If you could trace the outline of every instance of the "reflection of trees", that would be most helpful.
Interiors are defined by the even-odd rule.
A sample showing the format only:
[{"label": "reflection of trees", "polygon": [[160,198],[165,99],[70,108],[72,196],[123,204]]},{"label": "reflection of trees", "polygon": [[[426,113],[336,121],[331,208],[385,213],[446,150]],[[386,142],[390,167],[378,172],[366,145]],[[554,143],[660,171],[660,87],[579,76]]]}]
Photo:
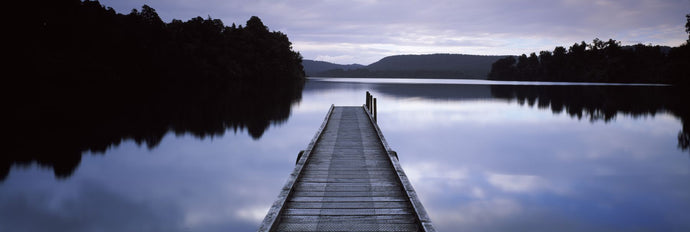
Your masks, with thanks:
[{"label": "reflection of trees", "polygon": [[585,118],[591,121],[602,121],[607,122],[613,119],[619,114],[628,115],[634,117],[654,116],[657,112],[668,112],[680,118],[683,127],[678,136],[678,147],[683,150],[690,150],[690,129],[688,125],[690,121],[690,110],[685,101],[690,98],[690,91],[685,88],[676,87],[624,86],[554,86],[532,85],[517,86],[496,85],[491,87],[491,92],[494,97],[505,99],[515,99],[521,105],[536,106],[542,109],[550,109],[555,114],[565,112],[571,116],[580,119]]},{"label": "reflection of trees", "polygon": [[258,17],[251,17],[245,26],[226,26],[218,19],[196,17],[188,21],[175,20],[165,25],[152,7],[144,6],[141,11],[133,10],[129,15],[122,15],[93,1],[59,1],[19,2],[24,5],[17,9],[34,9],[30,11],[23,11],[25,20],[13,22],[12,42],[6,57],[14,58],[9,65],[11,75],[4,76],[3,106],[9,119],[5,128],[10,136],[9,149],[0,158],[0,181],[7,176],[12,165],[36,163],[42,166],[52,167],[58,177],[68,177],[79,165],[83,151],[103,152],[109,147],[129,139],[152,148],[158,145],[166,132],[189,133],[199,137],[222,135],[227,129],[246,130],[253,137],[258,139],[271,124],[287,120],[292,102],[300,101],[304,78],[300,54],[293,51],[286,35],[280,32],[270,32]]},{"label": "reflection of trees", "polygon": [[350,88],[361,88],[373,90],[379,93],[394,96],[400,98],[421,98],[435,100],[461,100],[488,99],[492,98],[489,85],[467,85],[445,84],[427,84],[405,83],[363,83],[341,82],[334,84],[328,81],[310,80],[305,84],[305,92],[312,91],[330,91],[335,89]]},{"label": "reflection of trees", "polygon": [[74,88],[66,88],[62,85],[56,89],[47,87],[34,89],[38,95],[22,101],[22,105],[16,105],[8,113],[12,114],[8,129],[10,137],[10,149],[0,160],[0,179],[5,178],[12,164],[28,164],[35,162],[43,166],[53,167],[56,175],[62,177],[70,176],[81,160],[81,153],[85,151],[103,152],[109,147],[120,144],[124,140],[132,140],[139,144],[144,144],[150,148],[157,146],[165,134],[171,131],[177,134],[189,133],[201,138],[222,135],[229,129],[246,130],[253,138],[258,139],[271,124],[285,121],[290,114],[291,105],[301,99],[302,82],[288,81],[282,82],[278,81],[269,85],[264,84],[260,85],[231,83],[204,88],[169,87],[162,91],[131,91],[124,94],[118,92],[122,89]]},{"label": "reflection of trees", "polygon": [[668,112],[681,119],[683,127],[678,136],[678,145],[680,149],[690,151],[690,108],[685,100],[690,98],[690,92],[687,88],[663,86],[603,86],[581,85],[470,85],[454,84],[411,84],[389,83],[340,83],[336,84],[320,81],[308,81],[305,91],[330,91],[336,88],[364,88],[383,94],[399,98],[419,98],[439,101],[452,100],[469,101],[485,99],[492,99],[515,100],[520,104],[541,109],[549,109],[556,114],[564,112],[579,119],[584,118],[591,121],[600,121],[608,122],[620,114],[638,117],[653,116],[661,112]]}]

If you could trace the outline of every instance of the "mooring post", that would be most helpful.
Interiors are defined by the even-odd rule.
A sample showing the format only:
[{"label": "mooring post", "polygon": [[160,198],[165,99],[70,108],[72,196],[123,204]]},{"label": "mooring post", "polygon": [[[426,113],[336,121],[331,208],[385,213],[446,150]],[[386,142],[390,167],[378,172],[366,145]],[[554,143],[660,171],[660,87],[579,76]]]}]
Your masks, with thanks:
[{"label": "mooring post", "polygon": [[375,122],[377,122],[377,103],[376,98],[373,98],[373,117]]},{"label": "mooring post", "polygon": [[376,98],[374,98],[372,94],[368,91],[366,91],[366,98],[365,107],[367,112],[371,115],[375,123],[377,120],[377,107]]},{"label": "mooring post", "polygon": [[371,107],[371,95],[368,90],[367,92],[366,90],[366,98],[365,103],[367,110],[371,111],[370,105]]},{"label": "mooring post", "polygon": [[296,164],[298,164],[300,159],[301,159],[302,155],[304,154],[305,150],[301,150],[298,154],[296,161]]}]

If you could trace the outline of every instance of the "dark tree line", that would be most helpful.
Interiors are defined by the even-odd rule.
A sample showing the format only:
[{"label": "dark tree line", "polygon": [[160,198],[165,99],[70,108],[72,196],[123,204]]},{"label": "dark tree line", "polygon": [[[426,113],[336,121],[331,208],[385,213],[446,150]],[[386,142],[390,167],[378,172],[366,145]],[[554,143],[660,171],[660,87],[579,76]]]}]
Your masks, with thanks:
[{"label": "dark tree line", "polygon": [[87,79],[91,81],[93,75],[99,75],[98,81],[132,81],[138,84],[163,84],[177,81],[214,82],[219,80],[261,82],[276,79],[299,79],[303,77],[300,54],[291,50],[291,44],[286,35],[280,32],[270,32],[257,16],[251,17],[245,27],[227,26],[219,19],[197,17],[184,22],[180,20],[164,23],[153,8],[144,5],[141,10],[133,9],[129,14],[123,15],[103,6],[97,1],[64,0],[60,1],[38,1],[26,6],[27,20],[18,20],[18,31],[12,35],[16,38],[14,58],[22,72],[32,71],[44,78],[61,75],[63,79],[67,76],[79,80]]},{"label": "dark tree line", "polygon": [[146,5],[125,15],[117,13],[95,1],[39,1],[22,1],[12,9],[23,14],[11,27],[7,37],[11,39],[6,56],[10,58],[8,75],[3,75],[3,108],[8,120],[4,129],[10,136],[8,149],[0,156],[0,181],[6,177],[12,165],[25,165],[34,163],[52,168],[58,177],[68,177],[80,163],[82,152],[89,151],[99,153],[128,139],[154,148],[170,130],[177,134],[190,133],[199,137],[222,135],[229,129],[246,130],[251,137],[259,138],[270,125],[286,120],[290,114],[291,105],[301,99],[304,77],[300,54],[291,49],[291,44],[286,35],[280,32],[270,32],[258,17],[251,17],[244,26],[225,26],[221,20],[197,17],[184,22],[180,20],[164,23],[153,8]]},{"label": "dark tree line", "polygon": [[[592,82],[631,83],[663,83],[681,85],[690,85],[690,39],[681,46],[673,48],[639,44],[631,46],[621,46],[619,42],[612,39],[604,41],[595,38],[591,44],[583,42],[574,44],[567,49],[559,46],[552,51],[542,51],[538,54],[532,52],[529,56],[524,54],[517,57],[510,56],[499,60],[493,63],[488,78],[492,80],[523,81]],[[687,16],[686,32],[690,33],[690,15]]]}]

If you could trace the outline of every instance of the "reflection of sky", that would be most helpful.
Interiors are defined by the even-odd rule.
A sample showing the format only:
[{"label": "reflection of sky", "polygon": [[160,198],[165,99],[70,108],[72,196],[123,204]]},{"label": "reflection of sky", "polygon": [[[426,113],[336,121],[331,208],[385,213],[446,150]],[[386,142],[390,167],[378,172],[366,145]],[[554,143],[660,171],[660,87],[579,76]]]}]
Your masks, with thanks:
[{"label": "reflection of sky", "polygon": [[293,167],[298,152],[306,147],[329,108],[325,107],[318,111],[307,111],[310,105],[295,106],[292,117],[285,124],[269,128],[260,140],[254,140],[245,132],[233,133],[231,129],[224,136],[200,140],[188,135],[183,136],[167,135],[158,147],[152,150],[127,142],[101,155],[85,155],[76,172],[67,180],[55,180],[52,170],[36,168],[16,168],[0,186],[0,231],[54,231],[55,227],[62,231],[255,231]]},{"label": "reflection of sky", "polygon": [[690,198],[688,194],[690,170],[687,155],[676,149],[676,138],[680,125],[678,120],[667,114],[637,119],[621,116],[611,123],[579,121],[565,114],[554,115],[550,112],[506,102],[478,101],[434,101],[414,99],[398,99],[382,96],[380,101],[380,125],[390,145],[397,150],[404,169],[411,179],[435,225],[441,231],[504,231],[517,229],[521,231],[686,231],[690,228]]},{"label": "reflection of sky", "polygon": [[[403,166],[439,231],[631,231],[688,231],[690,227],[690,181],[690,167],[687,154],[676,149],[676,137],[681,124],[668,114],[634,118],[619,115],[612,123],[580,121],[564,114],[558,115],[503,100],[434,100],[411,97],[401,98],[373,91],[379,102],[379,123],[391,147],[397,151]],[[0,231],[243,231],[255,231],[293,167],[297,153],[309,143],[330,105],[362,105],[369,84],[336,84],[345,88],[310,90],[308,84],[301,103],[295,105],[287,123],[269,128],[260,140],[254,140],[244,132],[228,132],[223,136],[200,140],[190,136],[167,135],[153,151],[128,141],[102,155],[85,155],[75,174],[66,180],[55,180],[51,170],[33,167],[15,168],[0,186]]]}]

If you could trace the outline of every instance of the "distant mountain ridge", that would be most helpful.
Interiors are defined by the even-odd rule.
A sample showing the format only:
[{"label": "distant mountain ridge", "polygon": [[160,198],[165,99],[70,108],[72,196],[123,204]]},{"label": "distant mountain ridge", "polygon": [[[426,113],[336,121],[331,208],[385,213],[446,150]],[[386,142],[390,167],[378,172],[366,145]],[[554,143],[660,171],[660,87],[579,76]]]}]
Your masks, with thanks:
[{"label": "distant mountain ridge", "polygon": [[347,70],[363,68],[365,67],[365,65],[357,64],[347,64],[349,65],[338,64],[322,61],[304,59],[302,62],[305,72],[306,76],[312,76],[325,71],[337,69]]},{"label": "distant mountain ridge", "polygon": [[507,56],[490,56],[458,54],[428,54],[426,55],[397,55],[385,57],[380,60],[369,65],[360,67],[352,66],[339,66],[335,64],[330,66],[335,68],[318,70],[310,69],[307,65],[303,65],[308,76],[333,77],[365,77],[388,78],[455,78],[486,79],[491,69],[491,64],[500,59]]}]

